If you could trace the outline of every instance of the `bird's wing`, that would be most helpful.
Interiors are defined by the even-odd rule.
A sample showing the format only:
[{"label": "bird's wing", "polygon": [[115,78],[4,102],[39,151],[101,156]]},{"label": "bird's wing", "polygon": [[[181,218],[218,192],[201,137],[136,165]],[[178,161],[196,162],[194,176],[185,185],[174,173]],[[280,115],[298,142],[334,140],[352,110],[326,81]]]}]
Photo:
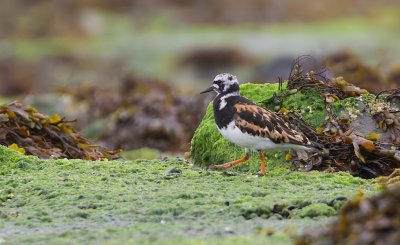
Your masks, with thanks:
[{"label": "bird's wing", "polygon": [[291,128],[287,122],[286,122],[280,117],[274,113],[267,110],[254,104],[238,103],[234,105],[236,112],[234,116],[236,125],[241,131],[261,137],[268,138],[275,143],[280,144],[284,143],[287,144],[294,144],[298,145],[311,146],[312,144],[306,136],[302,133]]}]

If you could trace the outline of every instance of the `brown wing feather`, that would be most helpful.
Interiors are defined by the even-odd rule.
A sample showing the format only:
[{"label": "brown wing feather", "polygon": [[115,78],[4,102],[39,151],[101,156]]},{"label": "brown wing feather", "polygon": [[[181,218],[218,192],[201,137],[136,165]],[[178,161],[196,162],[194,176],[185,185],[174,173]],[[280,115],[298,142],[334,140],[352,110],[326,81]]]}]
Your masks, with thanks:
[{"label": "brown wing feather", "polygon": [[286,122],[280,117],[274,113],[267,110],[254,104],[249,104],[239,103],[234,106],[236,110],[236,112],[234,116],[237,127],[243,132],[259,135],[261,137],[267,137],[271,139],[274,143],[283,143],[301,145],[310,145],[312,144],[307,137],[303,134],[291,128],[287,122]]}]

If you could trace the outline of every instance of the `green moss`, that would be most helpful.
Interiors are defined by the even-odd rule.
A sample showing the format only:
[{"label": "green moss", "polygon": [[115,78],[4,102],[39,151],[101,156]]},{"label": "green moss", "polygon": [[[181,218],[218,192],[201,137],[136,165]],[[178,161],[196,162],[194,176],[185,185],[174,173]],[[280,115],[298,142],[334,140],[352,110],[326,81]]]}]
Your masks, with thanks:
[{"label": "green moss", "polygon": [[317,92],[311,91],[306,93],[300,92],[294,94],[286,98],[283,102],[283,107],[290,111],[296,111],[300,112],[304,120],[312,126],[316,128],[322,124],[327,114],[324,103],[320,95]]},{"label": "green moss", "polygon": [[0,158],[1,166],[7,166],[11,164],[14,164],[22,159],[26,158],[25,157],[25,156],[19,153],[19,152],[2,145],[0,145]]},{"label": "green moss", "polygon": [[[259,104],[267,99],[272,98],[275,93],[279,94],[279,84],[277,83],[254,84],[252,84],[254,83],[246,83],[240,85],[240,89],[241,95]],[[286,87],[286,83],[283,84],[283,89],[287,88]]]},{"label": "green moss", "polygon": [[328,206],[327,204],[321,203],[313,203],[309,205],[295,212],[294,211],[293,217],[306,218],[306,217],[311,218],[313,218],[323,216],[333,216],[336,214],[336,210],[332,207]]},{"label": "green moss", "polygon": [[343,100],[339,100],[334,103],[333,106],[333,112],[337,115],[338,115],[344,110],[346,110],[352,114],[354,114],[357,109],[358,109],[360,101],[361,102],[365,102],[363,103],[367,104],[375,100],[375,95],[373,94],[364,94],[358,97],[350,97]]},{"label": "green moss", "polygon": [[36,168],[39,166],[35,164],[31,164],[37,160],[38,160],[38,158],[34,156],[27,156],[23,155],[17,151],[14,150],[2,145],[0,145],[0,175],[2,175],[20,170],[31,168]]},{"label": "green moss", "polygon": [[120,154],[125,158],[130,160],[145,159],[149,159],[147,160],[154,159],[160,157],[161,153],[161,152],[156,149],[146,148],[143,148],[139,149],[127,151],[124,151]]},{"label": "green moss", "polygon": [[[368,194],[376,191],[369,181],[357,178],[345,173],[289,172],[281,168],[273,168],[266,177],[242,173],[228,174],[191,167],[187,162],[179,159],[122,161],[45,160],[22,155],[5,147],[0,147],[1,164],[0,193],[0,236],[7,244],[34,243],[45,244],[106,243],[117,244],[123,242],[148,244],[156,242],[160,244],[172,244],[178,240],[188,244],[200,244],[208,242],[240,244],[246,242],[254,244],[271,242],[276,243],[286,243],[291,239],[282,232],[287,228],[295,228],[299,232],[308,227],[325,222],[324,217],[330,216],[331,212],[320,212],[314,221],[307,221],[293,215],[298,212],[303,212],[309,203],[323,203],[336,211],[341,204],[335,201],[350,198],[360,189]],[[276,232],[270,237],[259,235],[260,231],[273,226]],[[171,169],[176,169],[173,178],[166,178]]]}]

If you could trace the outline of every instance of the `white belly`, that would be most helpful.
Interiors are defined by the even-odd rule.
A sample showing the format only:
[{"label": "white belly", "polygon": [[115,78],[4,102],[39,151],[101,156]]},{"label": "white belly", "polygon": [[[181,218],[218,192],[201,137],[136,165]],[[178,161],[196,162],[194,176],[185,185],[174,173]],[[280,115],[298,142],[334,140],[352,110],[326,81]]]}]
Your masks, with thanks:
[{"label": "white belly", "polygon": [[228,127],[219,130],[222,135],[227,139],[232,142],[240,146],[251,149],[256,150],[265,150],[296,149],[309,150],[309,148],[304,146],[291,144],[277,144],[273,142],[268,138],[259,137],[244,133],[232,122],[227,126]]}]

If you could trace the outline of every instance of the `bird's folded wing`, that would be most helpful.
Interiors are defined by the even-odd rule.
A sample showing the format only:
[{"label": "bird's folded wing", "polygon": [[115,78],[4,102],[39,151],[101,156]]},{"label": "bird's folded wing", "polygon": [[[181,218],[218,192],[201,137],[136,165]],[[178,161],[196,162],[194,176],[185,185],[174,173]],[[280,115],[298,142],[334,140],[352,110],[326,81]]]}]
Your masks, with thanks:
[{"label": "bird's folded wing", "polygon": [[280,117],[274,113],[267,110],[254,104],[245,104],[239,103],[234,106],[236,110],[235,117],[234,115],[236,125],[241,131],[264,138],[268,138],[275,143],[303,145],[310,145],[312,144],[306,136],[302,133],[297,131],[292,128]]}]

